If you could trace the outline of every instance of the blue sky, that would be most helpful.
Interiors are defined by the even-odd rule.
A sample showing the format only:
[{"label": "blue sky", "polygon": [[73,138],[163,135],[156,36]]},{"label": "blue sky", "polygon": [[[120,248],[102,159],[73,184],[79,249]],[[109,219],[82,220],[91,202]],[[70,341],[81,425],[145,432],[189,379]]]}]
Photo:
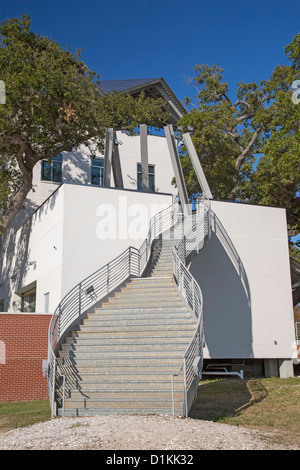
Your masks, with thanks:
[{"label": "blue sky", "polygon": [[33,30],[56,40],[63,49],[68,43],[72,52],[77,48],[83,48],[82,58],[89,68],[102,75],[103,80],[127,78],[148,78],[163,77],[180,100],[187,96],[193,96],[193,90],[186,82],[186,78],[193,75],[194,64],[217,64],[224,69],[224,80],[228,82],[231,93],[234,93],[236,83],[240,81],[250,82],[268,79],[276,65],[287,63],[284,54],[284,48],[300,30],[300,1],[256,0],[249,1],[239,0],[129,0],[125,1],[83,0],[0,0],[0,21],[27,13],[31,16]]}]

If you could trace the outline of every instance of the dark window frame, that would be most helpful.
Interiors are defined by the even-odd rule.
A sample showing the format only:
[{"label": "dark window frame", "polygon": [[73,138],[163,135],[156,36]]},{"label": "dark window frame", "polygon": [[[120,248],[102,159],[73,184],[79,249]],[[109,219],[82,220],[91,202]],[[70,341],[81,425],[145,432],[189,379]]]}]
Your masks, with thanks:
[{"label": "dark window frame", "polygon": [[62,181],[62,153],[58,153],[56,156],[49,159],[43,159],[42,161],[41,172],[41,180],[44,181],[57,183],[61,183]]}]

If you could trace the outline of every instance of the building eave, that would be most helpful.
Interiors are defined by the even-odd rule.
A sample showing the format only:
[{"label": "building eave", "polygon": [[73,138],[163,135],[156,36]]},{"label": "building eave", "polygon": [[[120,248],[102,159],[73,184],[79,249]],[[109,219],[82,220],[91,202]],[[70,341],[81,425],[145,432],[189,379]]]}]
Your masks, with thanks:
[{"label": "building eave", "polygon": [[132,95],[137,95],[143,91],[145,91],[146,95],[154,98],[161,97],[168,103],[170,115],[170,123],[176,124],[185,113],[186,115],[186,110],[180,102],[162,77],[159,78],[145,79],[113,80],[100,81],[100,89],[102,89],[101,85],[103,85],[103,91],[107,94],[114,91],[121,93],[129,93]]}]

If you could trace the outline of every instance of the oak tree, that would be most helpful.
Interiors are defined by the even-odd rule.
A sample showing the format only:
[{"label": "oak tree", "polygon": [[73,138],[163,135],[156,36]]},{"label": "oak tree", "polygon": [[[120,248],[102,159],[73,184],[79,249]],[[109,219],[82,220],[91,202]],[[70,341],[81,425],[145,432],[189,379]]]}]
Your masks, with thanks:
[{"label": "oak tree", "polygon": [[88,68],[81,59],[79,50],[72,54],[67,46],[65,51],[54,40],[31,31],[30,26],[31,21],[28,14],[2,22],[0,26],[0,79],[5,83],[6,89],[5,104],[0,104],[0,195],[1,233],[5,232],[20,209],[28,193],[32,188],[32,171],[37,162],[46,158],[50,160],[61,151],[70,151],[82,144],[90,146],[92,151],[103,148],[103,138],[107,127],[132,129],[142,122],[152,126],[161,126],[166,123],[167,115],[162,106],[162,100],[151,99],[142,94],[136,98],[126,94],[111,93],[105,96],[99,88],[99,76]]},{"label": "oak tree", "polygon": [[[292,86],[300,77],[300,34],[286,47],[285,52],[292,65],[277,66],[269,79],[258,84],[241,82],[237,84],[234,100],[229,92],[227,84],[223,82],[222,69],[216,65],[210,66],[204,64],[194,66],[195,76],[190,82],[196,91],[195,98],[185,98],[186,105],[191,109],[179,122],[183,132],[190,131],[198,155],[210,187],[215,198],[243,201],[258,204],[285,207],[287,212],[287,221],[290,239],[300,232],[300,105],[292,97],[293,91]],[[183,146],[181,158],[189,194],[194,194],[201,191],[191,164]],[[291,248],[292,255],[299,256],[297,240]]]}]

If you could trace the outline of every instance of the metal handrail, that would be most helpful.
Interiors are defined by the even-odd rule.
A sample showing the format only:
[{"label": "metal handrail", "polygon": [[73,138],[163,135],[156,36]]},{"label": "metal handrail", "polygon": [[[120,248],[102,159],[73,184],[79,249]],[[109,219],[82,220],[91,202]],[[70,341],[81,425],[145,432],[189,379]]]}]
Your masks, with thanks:
[{"label": "metal handrail", "polygon": [[[127,279],[132,276],[140,277],[145,269],[151,254],[151,247],[153,240],[173,226],[177,220],[176,214],[178,210],[178,203],[177,201],[151,218],[148,233],[145,240],[139,249],[130,246],[118,256],[107,264],[103,266],[78,284],[66,294],[57,307],[50,321],[48,336],[48,368],[47,372],[48,390],[52,416],[57,414],[55,397],[56,383],[58,376],[62,377],[65,385],[65,375],[58,365],[55,353],[65,334],[72,326],[79,323],[83,314],[119,286]],[[62,404],[64,404],[64,397],[65,391],[63,390]]]},{"label": "metal handrail", "polygon": [[195,223],[192,226],[184,235],[177,245],[174,245],[172,250],[173,262],[174,279],[180,294],[195,317],[197,321],[197,325],[192,339],[184,354],[182,362],[177,372],[171,376],[172,396],[172,409],[173,417],[175,414],[174,378],[183,373],[184,393],[184,414],[186,418],[189,412],[188,397],[188,393],[194,383],[195,388],[193,400],[197,396],[195,379],[201,377],[202,366],[203,362],[203,342],[204,336],[203,313],[203,299],[201,290],[197,282],[186,266],[188,256],[195,250],[199,252],[203,245],[207,236],[210,237],[211,226],[210,221],[210,201],[204,198],[197,206],[197,214]]}]

